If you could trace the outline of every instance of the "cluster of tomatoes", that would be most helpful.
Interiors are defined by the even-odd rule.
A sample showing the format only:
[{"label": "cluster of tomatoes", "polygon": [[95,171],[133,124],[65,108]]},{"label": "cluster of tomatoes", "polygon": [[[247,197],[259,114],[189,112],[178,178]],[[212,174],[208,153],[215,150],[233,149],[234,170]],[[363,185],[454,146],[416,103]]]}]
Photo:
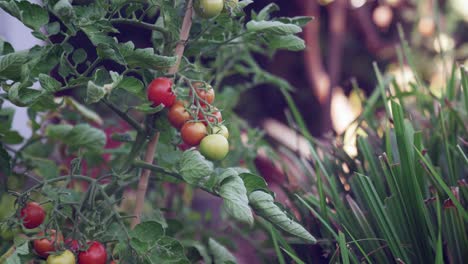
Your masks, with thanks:
[{"label": "cluster of tomatoes", "polygon": [[[79,264],[107,264],[107,254],[105,246],[99,242],[95,241],[89,241],[86,250],[81,250],[79,242],[73,239],[64,240],[62,233],[57,233],[56,230],[51,229],[46,231],[46,233],[41,232],[37,235],[40,237],[45,237],[33,241],[33,247],[36,254],[41,257],[47,259],[47,264],[76,264],[76,259],[75,254],[77,254]],[[44,208],[39,204],[35,202],[29,202],[20,210],[20,215],[23,220],[23,226],[28,229],[36,228],[42,224],[46,215]],[[111,264],[116,264],[116,262],[112,260]],[[60,249],[67,248],[64,250]]]},{"label": "cluster of tomatoes", "polygon": [[222,124],[223,121],[221,113],[217,108],[211,105],[214,101],[215,95],[213,88],[208,84],[201,82],[191,82],[189,98],[190,96],[192,103],[182,100],[178,100],[172,88],[173,84],[171,79],[163,77],[155,78],[150,84],[147,91],[148,99],[155,105],[163,104],[168,109],[168,119],[172,126],[179,130],[182,139],[185,144],[190,147],[199,145],[199,152],[209,160],[223,160],[229,151],[229,144],[228,142],[229,132],[226,126]]}]

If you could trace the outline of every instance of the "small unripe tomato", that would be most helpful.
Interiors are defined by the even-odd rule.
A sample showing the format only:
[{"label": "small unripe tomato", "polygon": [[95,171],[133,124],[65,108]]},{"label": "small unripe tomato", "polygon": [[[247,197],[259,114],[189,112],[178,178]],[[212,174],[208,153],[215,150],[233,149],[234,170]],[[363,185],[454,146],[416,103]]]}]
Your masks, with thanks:
[{"label": "small unripe tomato", "polygon": [[42,224],[45,218],[45,212],[42,206],[39,204],[35,202],[30,202],[26,204],[26,206],[21,210],[20,215],[23,220],[23,224],[25,228],[32,229],[37,227]]},{"label": "small unripe tomato", "polygon": [[[215,98],[215,94],[214,90],[211,85],[208,84],[203,82],[193,82],[192,85],[195,89],[197,95],[200,99],[200,106],[204,106],[208,104],[212,104]],[[192,96],[192,90],[190,90],[190,96]]]},{"label": "small unripe tomato", "polygon": [[168,119],[172,126],[173,126],[178,129],[180,129],[185,122],[189,120],[190,120],[191,116],[189,112],[186,110],[185,106],[185,102],[181,101],[176,101],[173,106],[169,109],[168,115]]},{"label": "small unripe tomato", "polygon": [[221,160],[225,158],[228,153],[229,149],[229,145],[228,141],[223,135],[217,134],[213,134],[207,136],[201,141],[199,149],[201,154],[210,160]]},{"label": "small unripe tomato", "polygon": [[187,145],[194,146],[199,144],[201,140],[205,137],[207,133],[207,129],[205,125],[203,123],[199,122],[188,122],[183,125],[181,129],[181,135],[183,142],[187,144]]},{"label": "small unripe tomato", "polygon": [[[38,255],[44,258],[48,257],[50,253],[56,251],[56,246],[61,243],[63,242],[63,237],[60,233],[57,235],[55,230],[51,229],[53,230],[49,230],[50,235],[50,239],[47,238],[37,239],[33,241],[33,245],[34,249],[37,254]],[[44,232],[40,232],[38,235],[40,236],[44,236]]]},{"label": "small unripe tomato", "polygon": [[226,126],[224,125],[216,125],[209,128],[209,133],[212,134],[218,134],[224,136],[227,140],[229,137],[229,132]]},{"label": "small unripe tomato", "polygon": [[153,80],[149,85],[147,91],[147,95],[149,100],[156,106],[162,104],[166,107],[171,107],[174,103],[176,99],[176,95],[172,92],[172,80],[164,77],[160,77]]},{"label": "small unripe tomato", "polygon": [[56,255],[50,255],[47,259],[47,264],[75,264],[76,262],[75,256],[74,255],[71,251],[67,250],[66,249],[63,253]]},{"label": "small unripe tomato", "polygon": [[195,0],[194,3],[194,7],[195,11],[200,17],[208,19],[211,18],[215,17],[220,14],[224,7],[224,1],[222,0]]},{"label": "small unripe tomato", "polygon": [[107,260],[107,255],[106,248],[100,243],[96,241],[92,241],[94,242],[89,242],[89,248],[85,251],[80,252],[78,256],[78,262],[81,264],[106,264]]}]

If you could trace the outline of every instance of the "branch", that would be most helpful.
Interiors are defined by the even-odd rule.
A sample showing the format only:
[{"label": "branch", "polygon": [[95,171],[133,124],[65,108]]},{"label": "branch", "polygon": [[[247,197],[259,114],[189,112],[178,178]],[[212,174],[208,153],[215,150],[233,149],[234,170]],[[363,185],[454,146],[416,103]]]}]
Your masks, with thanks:
[{"label": "branch", "polygon": [[138,21],[130,19],[120,18],[116,18],[109,21],[112,23],[121,24],[125,24],[135,26],[154,31],[158,31],[158,32],[162,33],[165,38],[169,35],[169,31],[166,29],[162,27],[157,26],[149,23]]},{"label": "branch", "polygon": [[[186,43],[188,39],[192,23],[192,0],[189,0],[186,7],[185,15],[183,20],[182,27],[180,32],[179,41],[175,49],[175,54],[177,57],[177,61],[175,65],[168,70],[168,74],[173,75],[178,71],[181,59],[183,55]],[[131,223],[131,227],[133,228],[140,223],[140,219],[144,203],[145,196],[147,189],[149,176],[151,171],[148,169],[144,169],[142,173],[139,181],[136,199],[136,206],[134,212],[135,217]],[[149,143],[146,150],[145,157],[145,162],[152,164],[154,159],[154,156],[156,149],[159,137],[159,132],[156,133]]]}]

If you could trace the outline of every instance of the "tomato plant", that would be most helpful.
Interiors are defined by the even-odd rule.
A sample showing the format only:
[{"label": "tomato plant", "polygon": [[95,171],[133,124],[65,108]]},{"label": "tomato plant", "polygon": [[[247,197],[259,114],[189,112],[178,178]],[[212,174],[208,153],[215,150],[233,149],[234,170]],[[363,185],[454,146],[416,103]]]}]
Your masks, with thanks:
[{"label": "tomato plant", "polygon": [[54,255],[49,255],[49,257],[47,259],[47,264],[75,264],[75,257],[74,255],[71,251],[67,250],[66,250],[61,253],[62,254]]},{"label": "tomato plant", "polygon": [[174,103],[176,99],[176,95],[172,92],[172,81],[168,78],[160,77],[153,80],[149,85],[147,90],[148,98],[154,105],[158,105],[162,104],[166,107],[171,107]]},{"label": "tomato plant", "polygon": [[[0,262],[23,263],[37,262],[55,252],[47,261],[51,263],[71,261],[75,251],[78,263],[106,263],[108,253],[120,263],[222,263],[237,262],[229,248],[217,241],[226,241],[228,235],[223,228],[263,232],[255,222],[256,217],[262,217],[269,230],[283,230],[282,235],[298,237],[303,242],[314,243],[314,237],[274,203],[274,197],[263,178],[253,173],[255,168],[239,167],[239,160],[246,160],[245,164],[253,164],[261,139],[257,130],[249,127],[233,110],[243,91],[266,82],[284,85],[284,81],[262,69],[255,59],[259,55],[271,55],[279,49],[297,50],[305,47],[303,41],[296,35],[310,18],[277,18],[271,13],[278,8],[274,3],[249,15],[244,12],[251,1],[228,1],[225,12],[223,1],[135,1],[117,0],[75,1],[57,0],[45,1],[40,5],[27,1],[0,0],[0,7],[32,30],[32,34],[43,43],[27,50],[15,51],[12,45],[0,38],[0,186],[1,190],[0,233]],[[208,231],[205,225],[205,215],[193,205],[200,195],[196,189],[222,200],[223,224]],[[12,106],[25,108],[32,135],[24,137],[17,133],[12,124],[17,114]],[[226,80],[237,76],[243,82],[234,85]],[[249,141],[244,144],[240,134],[249,131]],[[44,201],[42,214],[37,201]],[[19,232],[6,234],[11,229]],[[232,236],[239,236],[245,231],[241,231]],[[227,138],[233,142],[230,149]]]},{"label": "tomato plant", "polygon": [[224,7],[224,1],[222,0],[195,0],[194,6],[197,13],[200,17],[205,18],[212,18],[220,14]]},{"label": "tomato plant", "polygon": [[45,218],[45,212],[42,206],[39,204],[35,202],[30,202],[26,204],[26,206],[22,209],[21,210],[20,215],[23,220],[23,224],[26,228],[31,229],[35,228],[42,224]]},{"label": "tomato plant", "polygon": [[[36,253],[37,254],[42,257],[45,258],[52,252],[56,251],[57,245],[63,242],[63,235],[59,233],[58,236],[56,230],[48,230],[47,234],[49,237],[42,238],[34,240],[33,242],[33,246]],[[43,236],[47,235],[43,232],[39,232],[37,236]]]},{"label": "tomato plant", "polygon": [[225,158],[229,150],[229,144],[226,137],[222,135],[218,134],[207,135],[201,142],[200,145],[200,153],[210,160],[221,160]]},{"label": "tomato plant", "polygon": [[207,129],[205,125],[203,123],[199,122],[189,122],[185,124],[184,124],[181,129],[181,137],[184,142],[185,143],[191,146],[195,146],[199,144],[201,140],[205,137],[207,133]]},{"label": "tomato plant", "polygon": [[89,243],[89,246],[87,250],[79,253],[78,258],[79,263],[82,264],[106,264],[107,260],[107,255],[106,248],[100,243],[96,241],[92,241],[94,242]]},{"label": "tomato plant", "polygon": [[168,119],[171,124],[172,125],[179,130],[186,121],[190,120],[191,116],[189,112],[186,109],[186,103],[182,101],[177,101],[169,110],[168,115]]}]

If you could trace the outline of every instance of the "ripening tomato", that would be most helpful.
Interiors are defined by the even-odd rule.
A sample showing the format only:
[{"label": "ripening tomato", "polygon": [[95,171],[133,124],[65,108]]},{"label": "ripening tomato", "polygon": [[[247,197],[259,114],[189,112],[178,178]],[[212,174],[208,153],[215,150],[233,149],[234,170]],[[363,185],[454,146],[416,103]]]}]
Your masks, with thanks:
[{"label": "ripening tomato", "polygon": [[[63,242],[63,237],[60,233],[57,235],[55,230],[51,229],[53,230],[49,230],[48,234],[50,235],[50,238],[47,238],[37,239],[33,241],[33,246],[36,253],[40,256],[45,258],[52,252],[56,251],[56,246],[61,243]],[[41,236],[44,236],[44,232],[41,232],[37,235]]]},{"label": "ripening tomato", "polygon": [[186,103],[182,101],[177,101],[169,110],[168,117],[169,123],[170,121],[171,125],[178,129],[180,129],[184,123],[190,119],[191,117],[190,113],[187,111],[185,107]]},{"label": "ripening tomato", "polygon": [[75,256],[74,255],[71,251],[67,250],[66,249],[63,253],[56,255],[50,255],[47,259],[47,264],[75,264],[76,262]]},{"label": "ripening tomato", "polygon": [[216,125],[209,128],[209,133],[212,134],[219,134],[223,136],[227,139],[229,138],[229,132],[226,126],[224,125]]},{"label": "ripening tomato", "polygon": [[26,204],[26,206],[21,210],[20,215],[23,220],[23,224],[25,228],[32,229],[37,227],[42,224],[45,218],[45,212],[42,206],[39,204],[35,202],[30,202]]},{"label": "ripening tomato", "polygon": [[220,14],[223,9],[224,5],[224,0],[195,0],[194,3],[194,7],[197,14],[198,15],[203,18],[212,18]]},{"label": "ripening tomato", "polygon": [[217,134],[213,134],[207,136],[201,141],[199,149],[201,154],[210,160],[221,160],[225,158],[229,150],[229,145],[228,141],[223,135]]},{"label": "ripening tomato", "polygon": [[118,264],[118,261],[117,260],[113,260],[109,263],[112,264]]},{"label": "ripening tomato", "polygon": [[147,92],[148,98],[155,106],[162,104],[166,107],[171,107],[174,103],[176,99],[176,95],[172,92],[172,80],[164,77],[160,77],[155,79],[149,84]]},{"label": "ripening tomato", "polygon": [[100,243],[96,241],[92,241],[94,242],[88,242],[89,246],[88,250],[80,252],[78,256],[78,262],[81,264],[106,264],[107,260],[107,255],[106,248]]},{"label": "ripening tomato", "polygon": [[[208,84],[203,82],[193,82],[192,85],[195,89],[197,96],[200,98],[200,102],[199,100],[201,106],[204,106],[208,104],[212,104],[215,98],[215,94],[214,90],[211,85]],[[190,96],[192,95],[192,91],[190,91]]]},{"label": "ripening tomato", "polygon": [[[215,124],[220,123],[223,121],[221,112],[215,107],[213,107],[211,111],[211,113],[207,114],[204,115],[201,111],[199,111],[198,116],[198,118],[203,124],[208,125],[207,121],[205,120],[207,119],[210,124]],[[205,111],[209,111],[210,110],[204,109]],[[205,118],[206,115],[206,119]]]},{"label": "ripening tomato", "polygon": [[199,122],[188,122],[183,125],[181,129],[181,135],[182,139],[187,145],[194,146],[199,144],[201,140],[205,137],[207,133],[207,129],[205,125],[203,123]]}]

